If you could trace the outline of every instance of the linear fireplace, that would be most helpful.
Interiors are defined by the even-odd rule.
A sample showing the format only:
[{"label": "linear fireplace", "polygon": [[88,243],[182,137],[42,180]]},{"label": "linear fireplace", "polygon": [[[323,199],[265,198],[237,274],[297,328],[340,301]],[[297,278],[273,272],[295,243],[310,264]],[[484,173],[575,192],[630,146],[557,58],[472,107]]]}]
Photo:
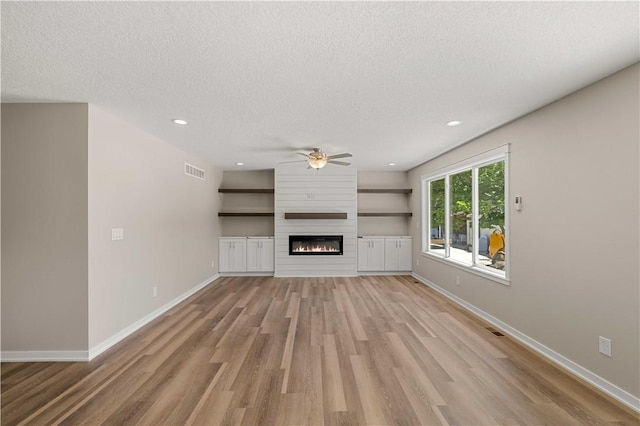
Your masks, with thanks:
[{"label": "linear fireplace", "polygon": [[302,235],[289,235],[289,255],[343,255],[343,235],[338,235],[328,236],[324,235],[320,236]]}]

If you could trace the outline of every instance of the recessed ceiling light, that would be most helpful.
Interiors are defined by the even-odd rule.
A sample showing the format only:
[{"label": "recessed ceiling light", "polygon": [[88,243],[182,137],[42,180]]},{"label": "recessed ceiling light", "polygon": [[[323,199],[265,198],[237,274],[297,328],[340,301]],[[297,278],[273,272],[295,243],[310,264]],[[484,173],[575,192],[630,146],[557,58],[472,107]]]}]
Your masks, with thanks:
[{"label": "recessed ceiling light", "polygon": [[463,123],[462,122],[462,121],[453,120],[446,123],[446,125],[452,127],[457,126]]},{"label": "recessed ceiling light", "polygon": [[391,162],[387,164],[390,166],[394,166],[397,164],[393,162]]},{"label": "recessed ceiling light", "polygon": [[173,119],[172,122],[176,124],[182,125],[186,125],[187,123],[187,121],[180,119]]},{"label": "recessed ceiling light", "polygon": [[238,166],[242,166],[245,164],[242,162],[236,162],[236,165]]}]

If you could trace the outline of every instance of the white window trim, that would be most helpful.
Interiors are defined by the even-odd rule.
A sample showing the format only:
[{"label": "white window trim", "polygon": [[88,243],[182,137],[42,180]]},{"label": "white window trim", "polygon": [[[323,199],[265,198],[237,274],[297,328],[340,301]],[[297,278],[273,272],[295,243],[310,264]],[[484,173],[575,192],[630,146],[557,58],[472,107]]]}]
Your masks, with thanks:
[{"label": "white window trim", "polygon": [[[507,259],[505,263],[504,276],[490,268],[478,264],[477,253],[479,238],[474,230],[472,244],[474,248],[472,255],[472,264],[463,263],[450,258],[450,244],[445,244],[445,255],[440,255],[429,250],[431,237],[430,226],[431,208],[427,189],[429,189],[429,182],[443,178],[445,179],[445,233],[450,228],[449,209],[449,176],[464,171],[471,169],[474,189],[477,186],[478,168],[503,160],[505,164],[505,226],[504,232],[505,244],[509,252],[511,247],[510,236],[510,221],[509,214],[510,210],[509,173],[509,160],[510,148],[508,144],[501,146],[421,176],[422,218],[423,229],[421,237],[422,243],[421,251],[423,256],[431,258],[506,285],[510,285],[510,253],[507,253]],[[479,198],[476,190],[474,190],[472,202],[472,220],[474,224],[478,223],[477,217],[479,202]]]}]

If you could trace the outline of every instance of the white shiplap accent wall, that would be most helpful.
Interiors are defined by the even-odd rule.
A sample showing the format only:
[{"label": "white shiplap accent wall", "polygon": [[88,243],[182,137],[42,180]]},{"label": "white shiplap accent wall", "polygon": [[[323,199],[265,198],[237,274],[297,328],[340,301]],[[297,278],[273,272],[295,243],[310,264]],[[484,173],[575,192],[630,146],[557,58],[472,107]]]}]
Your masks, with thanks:
[{"label": "white shiplap accent wall", "polygon": [[[319,171],[306,169],[306,164],[296,164],[279,165],[275,171],[275,277],[327,276],[357,276],[357,172],[355,168],[329,165]],[[288,256],[288,235],[343,235],[344,248],[342,256]],[[347,220],[336,220],[284,219],[284,212],[347,212]]]}]

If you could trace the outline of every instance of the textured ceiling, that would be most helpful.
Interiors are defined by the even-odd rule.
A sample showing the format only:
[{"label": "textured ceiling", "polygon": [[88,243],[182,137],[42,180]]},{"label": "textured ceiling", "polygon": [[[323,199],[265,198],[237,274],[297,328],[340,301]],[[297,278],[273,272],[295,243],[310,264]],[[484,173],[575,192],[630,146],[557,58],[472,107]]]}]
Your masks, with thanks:
[{"label": "textured ceiling", "polygon": [[[224,169],[238,169],[235,163],[242,160],[245,169],[273,168],[277,162],[297,159],[295,148],[323,147],[328,153],[352,152],[354,166],[364,170],[407,170],[462,143],[604,77],[639,60],[639,3],[627,2],[207,2],[1,2],[2,102],[88,102]],[[188,120],[187,127],[170,123],[174,117]],[[463,120],[461,127],[446,127],[446,121]]]}]

